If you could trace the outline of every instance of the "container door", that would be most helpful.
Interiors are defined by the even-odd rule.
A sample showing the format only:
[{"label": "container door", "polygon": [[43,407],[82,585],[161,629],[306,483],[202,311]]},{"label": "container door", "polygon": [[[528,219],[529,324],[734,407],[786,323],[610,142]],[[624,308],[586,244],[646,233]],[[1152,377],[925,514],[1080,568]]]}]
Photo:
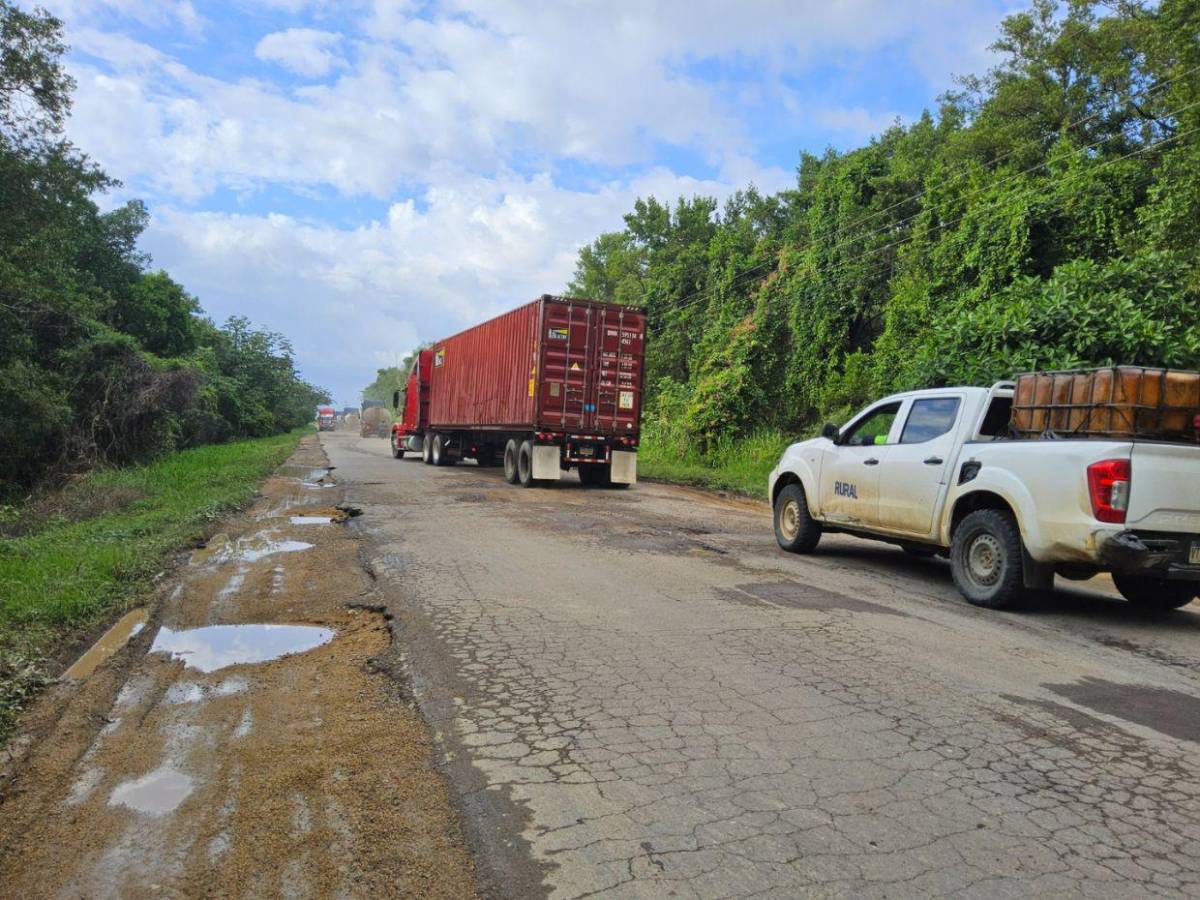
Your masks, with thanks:
[{"label": "container door", "polygon": [[644,315],[618,307],[604,307],[595,309],[596,377],[593,398],[595,430],[605,434],[637,434],[640,417],[643,355],[644,351]]},{"label": "container door", "polygon": [[542,343],[543,353],[540,420],[542,424],[573,430],[586,428],[591,352],[589,305],[566,302],[547,302],[544,307]]}]

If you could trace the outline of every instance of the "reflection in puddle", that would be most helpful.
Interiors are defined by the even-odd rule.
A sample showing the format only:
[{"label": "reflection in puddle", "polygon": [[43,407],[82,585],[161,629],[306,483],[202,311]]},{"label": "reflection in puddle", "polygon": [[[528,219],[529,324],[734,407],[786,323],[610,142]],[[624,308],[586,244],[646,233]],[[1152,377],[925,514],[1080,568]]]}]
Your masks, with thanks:
[{"label": "reflection in puddle", "polygon": [[313,484],[321,482],[330,475],[332,467],[310,467],[298,465],[283,465],[277,470],[277,474],[283,477],[294,478],[306,484]]},{"label": "reflection in puddle", "polygon": [[64,673],[64,678],[83,679],[91,675],[99,665],[112,656],[126,644],[128,640],[141,631],[148,617],[147,608],[139,608],[128,613],[114,625]]},{"label": "reflection in puddle", "polygon": [[248,689],[249,683],[243,678],[234,677],[225,679],[214,687],[200,684],[195,682],[177,682],[171,685],[165,696],[165,701],[172,705],[200,702],[210,697],[225,697],[241,693]]},{"label": "reflection in puddle", "polygon": [[[234,558],[253,563],[263,558],[276,554],[302,551],[311,548],[313,544],[292,540],[275,540],[270,537],[273,530],[269,530],[233,540],[223,533],[216,536],[203,548],[192,553],[191,561],[195,564],[211,561],[223,562]],[[236,591],[240,585],[235,574],[230,584],[231,592]]]},{"label": "reflection in puddle", "polygon": [[218,625],[178,631],[163,627],[156,637],[150,652],[165,652],[183,660],[186,666],[207,673],[232,665],[261,663],[292,654],[304,652],[329,642],[334,634],[333,630],[314,626],[259,624],[245,625]]},{"label": "reflection in puddle", "polygon": [[290,517],[291,524],[296,525],[319,524],[331,524],[335,519],[330,516],[316,516],[294,515]]},{"label": "reflection in puddle", "polygon": [[115,788],[110,796],[109,805],[123,805],[139,812],[150,815],[162,815],[175,809],[192,791],[192,778],[168,766],[163,766],[140,778],[125,782]]}]

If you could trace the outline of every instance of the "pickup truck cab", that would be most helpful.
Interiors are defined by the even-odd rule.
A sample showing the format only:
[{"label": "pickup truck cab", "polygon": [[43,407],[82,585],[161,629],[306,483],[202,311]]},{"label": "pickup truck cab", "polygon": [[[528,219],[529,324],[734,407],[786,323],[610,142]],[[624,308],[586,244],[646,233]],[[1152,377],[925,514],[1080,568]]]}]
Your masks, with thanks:
[{"label": "pickup truck cab", "polygon": [[785,551],[814,552],[823,532],[841,532],[888,541],[918,555],[949,555],[955,585],[970,603],[991,608],[1015,607],[1029,589],[1050,589],[1055,574],[1079,580],[1108,570],[1125,599],[1153,611],[1179,608],[1200,594],[1200,445],[1123,439],[1010,439],[1009,426],[1014,384],[1005,381],[990,387],[953,387],[895,394],[871,404],[843,426],[826,425],[821,437],[788,446],[768,480],[777,541]]}]

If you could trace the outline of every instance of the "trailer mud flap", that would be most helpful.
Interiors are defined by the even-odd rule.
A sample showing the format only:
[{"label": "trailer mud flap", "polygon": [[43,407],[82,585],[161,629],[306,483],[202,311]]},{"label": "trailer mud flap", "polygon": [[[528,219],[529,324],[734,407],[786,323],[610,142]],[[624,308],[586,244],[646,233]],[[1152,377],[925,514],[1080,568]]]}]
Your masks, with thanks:
[{"label": "trailer mud flap", "polygon": [[533,449],[532,462],[532,477],[536,480],[559,480],[562,474],[560,463],[561,449],[557,446],[535,445]]},{"label": "trailer mud flap", "polygon": [[629,484],[636,484],[637,467],[636,466],[637,454],[633,452],[613,450],[611,457],[611,480],[616,483]]}]

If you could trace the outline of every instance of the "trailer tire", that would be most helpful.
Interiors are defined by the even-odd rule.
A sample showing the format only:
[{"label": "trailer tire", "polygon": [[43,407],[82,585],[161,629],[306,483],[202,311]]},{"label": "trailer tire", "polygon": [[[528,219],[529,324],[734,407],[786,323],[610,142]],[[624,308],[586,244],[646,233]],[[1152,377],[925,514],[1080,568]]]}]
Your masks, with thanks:
[{"label": "trailer tire", "polygon": [[532,487],[535,483],[532,473],[532,459],[533,445],[531,441],[526,440],[521,443],[517,458],[518,484],[523,487]]},{"label": "trailer tire", "polygon": [[966,516],[955,530],[950,553],[953,581],[960,592],[970,604],[985,608],[1000,610],[1018,608],[1027,596],[1024,586],[1024,553],[1019,527],[1014,516],[1006,510],[986,508],[977,510]]},{"label": "trailer tire", "polygon": [[397,439],[395,433],[392,433],[390,441],[391,443],[391,448],[393,459],[404,459],[405,451],[401,445],[397,443]]},{"label": "trailer tire", "polygon": [[1164,613],[1187,606],[1197,595],[1198,585],[1193,582],[1173,581],[1147,576],[1118,572],[1113,572],[1112,576],[1114,583],[1121,594],[1130,604],[1146,612],[1153,613]]},{"label": "trailer tire", "polygon": [[430,434],[425,434],[422,438],[422,450],[421,448],[422,461],[427,465],[433,465],[432,452],[432,440]]},{"label": "trailer tire", "polygon": [[442,434],[436,434],[433,439],[432,454],[433,465],[438,466],[450,466],[455,464],[455,461],[451,455],[448,448],[448,441]]},{"label": "trailer tire", "polygon": [[516,440],[510,439],[505,446],[503,463],[504,467],[504,478],[507,483],[514,485],[518,484],[519,476],[519,460],[520,446]]},{"label": "trailer tire", "polygon": [[810,553],[815,549],[820,540],[822,533],[821,525],[811,515],[803,486],[797,482],[785,486],[779,493],[775,501],[773,514],[775,535],[779,546],[786,551],[794,553]]}]

